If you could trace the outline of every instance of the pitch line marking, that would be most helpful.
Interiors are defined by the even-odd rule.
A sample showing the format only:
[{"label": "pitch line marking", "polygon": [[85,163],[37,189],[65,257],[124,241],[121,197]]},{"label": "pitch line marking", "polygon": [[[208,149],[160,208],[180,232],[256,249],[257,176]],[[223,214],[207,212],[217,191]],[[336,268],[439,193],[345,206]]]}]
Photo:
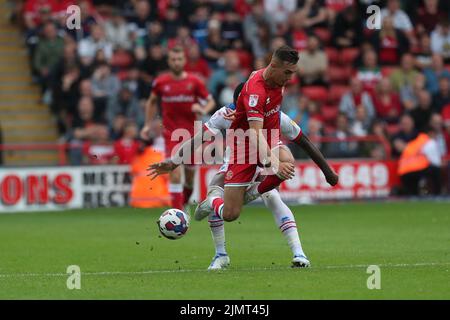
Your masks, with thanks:
[{"label": "pitch line marking", "polygon": [[[213,273],[216,271],[208,271],[205,269],[181,269],[177,270],[174,269],[170,270],[158,270],[136,271],[115,271],[93,272],[82,272],[81,276],[102,276],[125,275],[140,275],[153,274],[176,273],[206,272]],[[67,277],[68,273],[9,273],[5,274],[0,274],[0,278],[38,277]],[[444,266],[449,266],[450,262],[431,262],[427,263],[403,264],[378,264],[379,267],[392,267],[396,268],[409,267]],[[312,270],[329,269],[344,269],[367,268],[368,264],[361,264],[357,265],[334,265],[311,267]],[[242,271],[246,272],[253,271],[267,271],[290,270],[293,268],[287,267],[271,267],[269,268],[254,268],[230,269],[227,271]]]}]

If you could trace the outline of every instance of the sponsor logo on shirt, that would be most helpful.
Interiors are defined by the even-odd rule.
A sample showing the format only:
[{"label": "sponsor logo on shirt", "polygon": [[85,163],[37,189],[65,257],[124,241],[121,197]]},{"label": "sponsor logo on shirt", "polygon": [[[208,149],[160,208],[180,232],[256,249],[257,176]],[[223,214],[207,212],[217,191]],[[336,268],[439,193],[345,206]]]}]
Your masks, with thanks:
[{"label": "sponsor logo on shirt", "polygon": [[277,107],[266,112],[264,114],[265,117],[269,117],[274,114],[279,112],[281,107],[281,105],[277,105]]},{"label": "sponsor logo on shirt", "polygon": [[162,96],[161,100],[164,102],[168,103],[179,102],[181,103],[186,102],[194,102],[195,100],[194,96],[182,95],[178,95],[174,96]]}]

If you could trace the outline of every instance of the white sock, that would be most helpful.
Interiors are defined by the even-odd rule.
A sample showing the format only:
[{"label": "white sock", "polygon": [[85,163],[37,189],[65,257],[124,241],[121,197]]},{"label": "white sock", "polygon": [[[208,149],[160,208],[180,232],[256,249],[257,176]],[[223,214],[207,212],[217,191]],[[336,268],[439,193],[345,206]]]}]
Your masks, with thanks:
[{"label": "white sock", "polygon": [[215,213],[211,213],[208,217],[208,222],[211,230],[211,234],[214,242],[215,247],[216,255],[221,254],[226,254],[225,243],[225,234],[224,221],[218,217]]},{"label": "white sock", "polygon": [[277,225],[280,229],[287,241],[289,245],[294,256],[302,255],[306,257],[306,255],[303,251],[297,228],[294,216],[292,212],[288,206],[283,202],[278,191],[275,189],[270,191],[263,194],[262,198],[266,206],[272,213],[275,219]]}]

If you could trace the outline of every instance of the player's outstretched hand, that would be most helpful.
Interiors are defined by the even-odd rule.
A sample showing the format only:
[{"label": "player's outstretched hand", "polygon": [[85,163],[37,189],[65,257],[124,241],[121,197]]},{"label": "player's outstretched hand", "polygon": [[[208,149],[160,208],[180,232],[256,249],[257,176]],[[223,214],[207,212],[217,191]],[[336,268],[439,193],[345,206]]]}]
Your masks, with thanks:
[{"label": "player's outstretched hand", "polygon": [[282,179],[287,180],[288,180],[294,177],[295,173],[295,165],[289,162],[280,162],[278,172],[278,174]]},{"label": "player's outstretched hand", "polygon": [[229,108],[226,108],[226,112],[223,115],[223,117],[225,120],[234,121],[235,117],[235,115],[236,111]]},{"label": "player's outstretched hand", "polygon": [[148,176],[153,180],[160,175],[168,173],[174,170],[174,169],[178,166],[169,159],[162,162],[151,164],[147,169],[148,173],[147,176]]},{"label": "player's outstretched hand", "polygon": [[338,183],[339,177],[334,171],[333,169],[331,172],[326,174],[326,180],[331,186],[335,186]]}]

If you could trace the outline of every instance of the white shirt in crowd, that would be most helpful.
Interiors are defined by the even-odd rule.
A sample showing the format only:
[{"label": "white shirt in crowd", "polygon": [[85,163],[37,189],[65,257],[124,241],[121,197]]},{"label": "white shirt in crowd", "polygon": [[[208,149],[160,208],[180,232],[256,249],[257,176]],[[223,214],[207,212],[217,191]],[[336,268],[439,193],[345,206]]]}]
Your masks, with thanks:
[{"label": "white shirt in crowd", "polygon": [[383,8],[381,11],[381,15],[382,21],[385,17],[389,16],[392,18],[393,22],[395,28],[403,31],[408,32],[413,30],[413,26],[411,21],[408,15],[402,10],[398,10],[393,13],[388,10],[387,8]]}]

